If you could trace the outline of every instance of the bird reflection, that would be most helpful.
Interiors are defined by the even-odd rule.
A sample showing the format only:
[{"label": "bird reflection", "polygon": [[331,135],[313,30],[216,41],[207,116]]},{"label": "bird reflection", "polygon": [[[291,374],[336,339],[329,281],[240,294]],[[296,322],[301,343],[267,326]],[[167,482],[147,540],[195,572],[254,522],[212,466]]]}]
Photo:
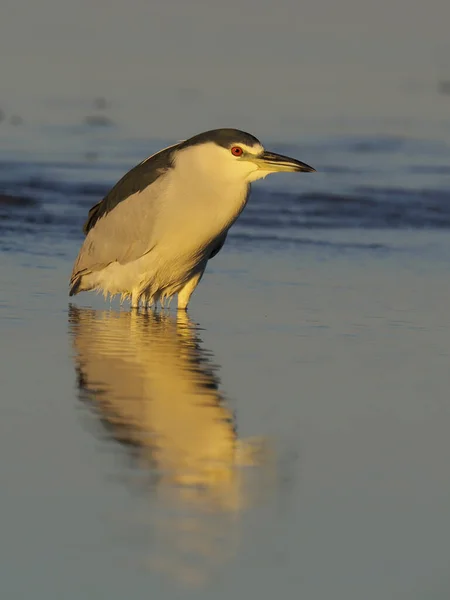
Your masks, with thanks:
[{"label": "bird reflection", "polygon": [[149,528],[149,545],[154,556],[150,564],[188,583],[201,583],[207,576],[211,565],[233,555],[239,532],[238,515],[251,504],[255,494],[242,467],[255,466],[263,461],[267,449],[263,439],[238,439],[234,416],[219,392],[219,380],[210,353],[203,349],[197,326],[182,312],[175,317],[167,313],[98,311],[70,306],[69,325],[74,347],[80,398],[90,406],[108,436],[128,448],[139,473],[151,474],[149,490],[139,528],[142,542],[142,529]]}]

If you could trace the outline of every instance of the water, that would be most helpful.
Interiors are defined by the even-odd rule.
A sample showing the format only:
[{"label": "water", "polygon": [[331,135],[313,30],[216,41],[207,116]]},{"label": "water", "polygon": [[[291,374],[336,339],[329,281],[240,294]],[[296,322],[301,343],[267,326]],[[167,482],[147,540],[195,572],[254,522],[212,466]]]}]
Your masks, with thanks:
[{"label": "water", "polygon": [[[393,138],[311,139],[300,145],[275,143],[275,148],[313,164],[321,172],[316,176],[280,176],[256,186],[250,204],[233,230],[225,250],[215,258],[193,299],[189,317],[131,313],[92,295],[79,296],[71,306],[66,295],[68,275],[82,237],[80,229],[88,209],[127,168],[155,150],[161,142],[131,140],[112,130],[99,134],[82,125],[83,133],[55,130],[47,139],[49,148],[44,155],[3,149],[1,168],[1,318],[2,388],[0,449],[3,493],[2,581],[8,597],[147,598],[150,588],[157,598],[301,595],[310,598],[445,598],[450,590],[448,571],[450,523],[448,366],[449,362],[448,279],[448,146],[443,142]],[[85,155],[86,147],[99,155],[95,160]]]},{"label": "water", "polygon": [[[129,5],[78,3],[76,9],[47,0],[18,9],[14,1],[0,20],[3,89],[0,107],[0,467],[2,485],[0,561],[1,584],[7,598],[220,598],[447,599],[450,594],[449,372],[450,146],[447,96],[438,93],[437,76],[448,73],[438,51],[448,47],[448,5],[434,0],[411,11],[401,2],[362,3],[319,0],[299,9],[296,1],[232,3],[205,8],[205,2],[133,3]],[[173,312],[137,314],[89,293],[68,301],[68,281],[88,211],[131,166],[179,137],[221,125],[241,127],[261,137],[268,148],[299,158],[319,170],[315,175],[278,175],[254,185],[251,200],[194,294],[187,318]]]}]

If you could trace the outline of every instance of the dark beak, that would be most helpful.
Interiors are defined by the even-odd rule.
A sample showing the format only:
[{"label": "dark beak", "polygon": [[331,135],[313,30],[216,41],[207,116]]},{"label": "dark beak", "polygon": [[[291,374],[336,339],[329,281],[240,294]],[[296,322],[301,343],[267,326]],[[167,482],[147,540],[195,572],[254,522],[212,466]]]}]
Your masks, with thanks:
[{"label": "dark beak", "polygon": [[254,161],[262,171],[263,170],[274,172],[316,172],[316,170],[310,166],[296,159],[270,152],[264,151],[262,155],[254,159]]}]

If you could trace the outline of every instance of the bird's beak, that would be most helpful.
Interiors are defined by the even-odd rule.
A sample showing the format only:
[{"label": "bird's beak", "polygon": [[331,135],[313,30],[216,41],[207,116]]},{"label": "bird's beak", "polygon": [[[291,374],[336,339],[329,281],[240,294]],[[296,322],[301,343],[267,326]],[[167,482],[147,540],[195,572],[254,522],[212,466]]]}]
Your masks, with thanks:
[{"label": "bird's beak", "polygon": [[296,159],[267,151],[264,151],[260,156],[252,158],[252,161],[262,170],[272,172],[316,172],[316,170],[310,166]]}]

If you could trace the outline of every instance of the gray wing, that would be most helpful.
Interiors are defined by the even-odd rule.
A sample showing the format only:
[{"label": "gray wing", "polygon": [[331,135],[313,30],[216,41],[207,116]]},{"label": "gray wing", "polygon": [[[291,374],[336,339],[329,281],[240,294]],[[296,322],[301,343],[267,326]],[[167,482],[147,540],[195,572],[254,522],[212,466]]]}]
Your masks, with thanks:
[{"label": "gray wing", "polygon": [[129,171],[118,181],[104,198],[90,209],[88,214],[88,218],[83,227],[84,234],[87,234],[95,225],[99,220],[114,209],[122,202],[134,194],[141,192],[153,183],[162,175],[172,168],[174,152],[179,144],[176,144],[162,150],[146,159]]},{"label": "gray wing", "polygon": [[143,190],[135,193],[119,203],[111,210],[98,219],[88,232],[73,268],[71,282],[75,281],[82,274],[101,270],[111,263],[116,261],[123,264],[136,260],[151,250],[155,244],[154,226],[159,202],[161,201],[166,184],[166,177],[161,177]]},{"label": "gray wing", "polygon": [[112,262],[117,261],[123,264],[137,259],[151,249],[151,231],[154,223],[155,209],[161,189],[161,182],[173,166],[173,156],[178,144],[175,144],[148,158],[126,173],[102,200],[90,209],[87,220],[83,228],[86,237],[73,268],[71,283],[84,273],[100,270]]}]

